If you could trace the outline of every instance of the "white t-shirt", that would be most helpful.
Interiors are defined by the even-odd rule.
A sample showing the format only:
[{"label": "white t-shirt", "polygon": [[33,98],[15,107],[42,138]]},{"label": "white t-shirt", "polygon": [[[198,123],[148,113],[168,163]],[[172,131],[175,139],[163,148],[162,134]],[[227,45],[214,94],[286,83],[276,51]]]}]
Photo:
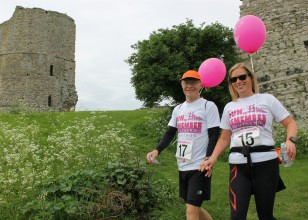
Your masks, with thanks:
[{"label": "white t-shirt", "polygon": [[[231,148],[235,146],[244,146],[239,144],[243,139],[245,143],[253,144],[253,140],[250,138],[253,133],[257,134],[255,138],[255,145],[265,145],[274,146],[275,142],[272,135],[272,122],[274,121],[279,122],[290,115],[288,111],[284,107],[273,95],[267,94],[255,94],[249,97],[236,99],[237,101],[228,103],[225,107],[223,113],[220,128],[233,131],[232,132],[230,147]],[[255,152],[251,153],[252,162],[260,162],[277,158],[277,153],[274,151],[270,151],[266,152]],[[234,152],[229,155],[229,163],[238,164],[247,163],[247,158],[240,153]]]},{"label": "white t-shirt", "polygon": [[177,159],[178,165],[178,170],[183,171],[199,169],[201,162],[205,159],[209,138],[207,129],[214,127],[218,127],[220,123],[219,113],[216,105],[212,102],[207,100],[201,98],[191,103],[185,102],[175,107],[176,108],[173,110],[172,117],[167,125],[178,128],[178,142],[177,149],[179,148],[179,144],[187,142],[190,143],[191,151],[190,160]]}]

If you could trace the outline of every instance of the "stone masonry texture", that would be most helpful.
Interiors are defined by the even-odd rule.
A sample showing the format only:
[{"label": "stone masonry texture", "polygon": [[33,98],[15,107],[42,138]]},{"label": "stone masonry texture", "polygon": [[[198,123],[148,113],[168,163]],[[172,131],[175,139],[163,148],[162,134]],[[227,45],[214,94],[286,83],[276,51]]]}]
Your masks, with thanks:
[{"label": "stone masonry texture", "polygon": [[8,109],[22,104],[33,107],[39,110],[68,111],[74,109],[78,99],[75,84],[75,48],[76,28],[74,20],[68,16],[57,12],[49,11],[37,8],[25,8],[17,6],[11,19],[0,24],[0,109]]},{"label": "stone masonry texture", "polygon": [[[251,15],[255,15],[262,19],[266,27],[267,33],[266,39],[262,47],[256,53],[252,54],[254,69],[261,87],[261,92],[266,92],[274,95],[282,102],[298,123],[302,123],[307,122],[308,106],[308,98],[307,94],[308,86],[308,0],[242,0],[242,4],[240,7],[240,16]],[[251,60],[246,53],[241,53],[244,59]]]}]

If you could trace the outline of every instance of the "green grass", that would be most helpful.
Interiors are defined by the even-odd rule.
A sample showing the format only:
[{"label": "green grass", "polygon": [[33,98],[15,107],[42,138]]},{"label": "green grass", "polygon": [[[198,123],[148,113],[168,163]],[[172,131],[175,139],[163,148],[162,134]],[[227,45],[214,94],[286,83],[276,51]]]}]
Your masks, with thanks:
[{"label": "green grass", "polygon": [[[18,210],[36,195],[37,185],[48,179],[55,179],[78,170],[87,169],[99,170],[110,158],[114,157],[128,145],[136,147],[141,158],[145,160],[146,153],[154,149],[161,136],[165,131],[169,113],[162,110],[137,110],[133,111],[113,111],[54,113],[6,114],[0,115],[0,216],[6,219],[19,219]],[[296,219],[305,219],[308,215],[307,205],[308,201],[308,157],[297,160],[291,168],[280,167],[281,175],[288,189],[277,193],[274,213],[279,220]],[[155,210],[156,219],[185,219],[185,209],[184,204],[178,197],[178,174],[176,162],[174,155],[174,148],[168,147],[158,158],[160,165],[147,167],[154,172],[154,180],[165,180],[170,183],[174,194],[174,198],[166,202],[164,210]],[[210,212],[214,219],[222,220],[229,219],[228,188],[228,177],[229,167],[227,162],[218,161],[213,172],[211,200],[203,204],[204,208]],[[257,219],[253,198],[252,198],[248,215],[249,220]]]},{"label": "green grass", "polygon": [[[308,214],[308,210],[305,208],[308,203],[308,161],[306,158],[302,158],[295,161],[294,165],[289,168],[284,168],[281,164],[280,168],[281,176],[287,188],[287,189],[276,194],[276,199],[274,211],[274,215],[279,219],[283,220],[292,219],[305,219]],[[212,191],[211,200],[203,204],[203,207],[210,212],[213,218],[221,220],[225,219],[229,219],[228,184],[229,166],[227,162],[219,161],[215,166],[212,181]],[[175,194],[178,195],[178,174],[176,162],[174,155],[174,151],[166,149],[158,158],[158,159],[161,164],[152,168],[156,171],[155,176],[157,178],[165,178],[173,182],[175,189]],[[185,211],[183,202],[181,201],[176,203],[172,211],[164,210],[166,216],[161,219],[185,219]],[[152,141],[151,143],[147,142],[144,144],[143,139],[139,137],[137,144],[144,153],[152,150],[156,146],[156,142]],[[252,220],[257,219],[257,215],[254,202],[254,197],[252,197],[248,214],[248,219]]]},{"label": "green grass", "polygon": [[[274,216],[280,220],[300,220],[305,219],[308,214],[307,206],[308,202],[308,159],[300,159],[295,161],[294,165],[289,168],[284,168],[281,164],[280,168],[281,176],[287,188],[286,190],[281,191],[276,194],[276,200],[274,210]],[[228,185],[229,164],[226,162],[219,161],[215,164],[215,168],[213,172],[212,183],[212,189],[211,200],[204,202],[203,207],[204,208],[209,211],[214,219],[225,220],[229,219]],[[176,165],[174,162],[173,154],[169,152],[163,152],[159,159],[162,164],[154,168],[157,172],[157,178],[161,177],[165,178],[168,177],[174,184],[176,188],[178,183]],[[247,219],[252,220],[256,220],[258,219],[255,207],[254,198],[252,195]],[[173,214],[179,214],[178,212],[182,213],[182,219],[185,219],[184,207],[184,203],[177,203],[172,209]],[[176,190],[174,194],[178,194]],[[161,219],[168,219],[167,217]],[[177,217],[172,219],[178,219]]]}]

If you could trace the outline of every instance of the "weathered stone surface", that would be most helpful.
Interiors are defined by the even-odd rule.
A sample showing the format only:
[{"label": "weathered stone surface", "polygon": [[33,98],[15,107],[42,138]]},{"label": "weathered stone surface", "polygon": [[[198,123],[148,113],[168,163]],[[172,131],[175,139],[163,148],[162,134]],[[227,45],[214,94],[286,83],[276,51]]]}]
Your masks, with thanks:
[{"label": "weathered stone surface", "polygon": [[[240,10],[241,17],[247,15],[255,15],[261,18],[267,29],[267,35],[266,40],[262,47],[254,54],[252,54],[255,72],[258,78],[262,92],[270,93],[276,96],[286,107],[292,114],[295,119],[300,123],[307,121],[308,112],[307,108],[308,70],[308,13],[307,0],[252,0],[242,0],[242,4]],[[243,59],[250,60],[246,54],[242,53]]]},{"label": "weathered stone surface", "polygon": [[67,111],[74,108],[78,100],[75,84],[75,48],[76,28],[74,20],[67,15],[56,12],[35,8],[30,9],[17,6],[11,19],[0,24],[0,109],[10,108],[17,105],[24,104],[34,107],[40,110],[44,110]]}]

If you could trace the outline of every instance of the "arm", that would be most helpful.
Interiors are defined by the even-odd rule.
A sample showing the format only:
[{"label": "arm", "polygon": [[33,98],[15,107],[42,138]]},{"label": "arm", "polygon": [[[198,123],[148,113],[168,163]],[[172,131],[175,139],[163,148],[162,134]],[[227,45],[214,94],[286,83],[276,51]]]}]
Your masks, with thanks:
[{"label": "arm", "polygon": [[212,155],[213,151],[218,139],[219,135],[219,127],[211,127],[213,128],[209,128],[208,131],[209,141],[206,154],[206,158],[210,157]]},{"label": "arm", "polygon": [[228,146],[231,140],[231,134],[232,134],[231,130],[226,130],[222,129],[222,131],[220,137],[218,141],[210,158],[207,160],[201,163],[200,168],[199,170],[203,172],[203,171],[207,170],[206,174],[204,175],[209,176],[211,176],[212,169],[215,163],[220,155]]},{"label": "arm", "polygon": [[158,145],[156,148],[156,149],[158,152],[159,155],[170,143],[176,134],[177,130],[177,128],[170,126],[168,126],[168,129],[163,136]]},{"label": "arm", "polygon": [[170,125],[160,141],[155,150],[152,151],[148,153],[146,158],[149,163],[153,163],[153,162],[158,155],[169,145],[173,138],[176,134],[177,130],[177,128],[171,126]]},{"label": "arm", "polygon": [[208,139],[209,137],[206,155],[205,159],[206,159],[212,155],[213,151],[219,137],[220,130],[219,126],[220,122],[220,118],[218,109],[215,103],[211,101],[207,101],[205,105],[208,103],[208,108],[206,108],[206,118],[208,126],[207,132],[208,134]]},{"label": "arm", "polygon": [[291,141],[290,142],[290,138],[291,136],[296,137],[298,129],[298,128],[295,122],[291,117],[292,116],[289,116],[287,117],[281,121],[280,122],[286,129],[287,136],[286,141],[287,153],[291,160],[294,160],[296,155],[296,148],[295,144]]}]

